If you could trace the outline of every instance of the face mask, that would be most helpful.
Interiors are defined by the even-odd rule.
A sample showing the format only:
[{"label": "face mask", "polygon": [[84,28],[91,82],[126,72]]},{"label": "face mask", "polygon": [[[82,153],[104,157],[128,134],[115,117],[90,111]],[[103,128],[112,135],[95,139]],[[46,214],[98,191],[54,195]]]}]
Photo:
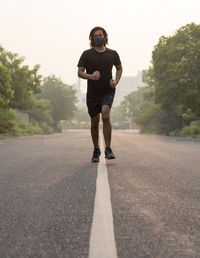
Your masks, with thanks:
[{"label": "face mask", "polygon": [[94,45],[96,46],[100,46],[104,44],[105,42],[105,38],[98,37],[94,37],[93,40]]}]

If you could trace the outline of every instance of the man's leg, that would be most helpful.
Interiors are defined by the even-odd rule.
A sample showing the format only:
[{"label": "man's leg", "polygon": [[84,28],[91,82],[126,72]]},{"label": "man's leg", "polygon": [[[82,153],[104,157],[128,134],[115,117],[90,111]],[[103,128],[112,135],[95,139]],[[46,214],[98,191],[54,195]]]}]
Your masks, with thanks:
[{"label": "man's leg", "polygon": [[103,128],[104,137],[106,146],[105,153],[105,158],[108,159],[115,159],[115,155],[114,155],[110,146],[111,142],[111,134],[112,128],[110,120],[110,106],[106,105],[103,105],[102,108],[102,112]]},{"label": "man's leg", "polygon": [[99,148],[99,122],[100,114],[96,115],[96,116],[91,118],[91,134],[94,146],[94,148]]},{"label": "man's leg", "polygon": [[109,146],[110,146],[111,142],[111,134],[112,128],[110,120],[110,106],[106,105],[103,105],[102,108],[102,115],[103,127],[103,131],[106,147]]},{"label": "man's leg", "polygon": [[101,154],[101,152],[99,146],[99,122],[100,114],[99,114],[96,116],[91,118],[91,134],[94,146],[94,149],[92,158],[92,162],[99,162],[99,157]]}]

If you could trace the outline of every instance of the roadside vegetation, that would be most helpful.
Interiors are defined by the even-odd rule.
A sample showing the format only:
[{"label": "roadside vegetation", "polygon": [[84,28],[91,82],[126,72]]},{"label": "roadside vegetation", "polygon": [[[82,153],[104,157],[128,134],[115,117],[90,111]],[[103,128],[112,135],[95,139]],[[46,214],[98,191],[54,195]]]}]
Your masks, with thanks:
[{"label": "roadside vegetation", "polygon": [[129,118],[141,126],[142,133],[152,133],[175,136],[179,136],[200,138],[200,51],[200,25],[192,23],[182,27],[173,35],[168,37],[164,36],[160,37],[158,44],[154,48],[152,55],[152,64],[148,70],[143,71],[143,80],[148,86],[140,88],[138,90],[127,95],[121,103],[121,106],[125,111]]},{"label": "roadside vegetation", "polygon": [[23,135],[46,134],[50,134],[56,132],[61,132],[60,120],[70,120],[74,115],[76,108],[75,104],[76,102],[76,92],[72,87],[65,84],[58,78],[54,75],[51,75],[45,78],[38,74],[40,66],[36,65],[31,69],[26,65],[23,64],[25,58],[18,55],[18,54],[7,51],[2,47],[0,45],[0,134],[12,135],[17,136]]},{"label": "roadside vegetation", "polygon": [[[152,51],[152,56],[151,65],[148,70],[143,70],[143,82],[148,86],[144,87],[139,87],[137,91],[132,92],[126,96],[119,106],[112,108],[111,117],[113,128],[118,129],[130,129],[133,123],[138,125],[142,133],[151,133],[175,136],[191,137],[200,138],[200,29],[200,25],[192,23],[178,29],[172,36],[161,36],[157,44]],[[90,128],[90,120],[86,108],[76,107],[76,91],[70,86],[62,82],[62,80],[54,75],[51,75],[44,78],[39,73],[40,66],[36,65],[31,69],[26,65],[23,64],[25,58],[10,52],[0,46],[0,134],[18,135],[50,134],[56,132],[61,132],[63,128],[81,129],[86,128]]]}]

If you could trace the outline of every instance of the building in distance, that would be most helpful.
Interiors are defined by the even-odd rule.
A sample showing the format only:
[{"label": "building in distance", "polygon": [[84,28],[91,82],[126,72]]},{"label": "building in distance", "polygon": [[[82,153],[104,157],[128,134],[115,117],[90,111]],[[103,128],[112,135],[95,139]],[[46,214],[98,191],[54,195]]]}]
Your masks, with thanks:
[{"label": "building in distance", "polygon": [[78,100],[76,104],[79,107],[86,107],[86,93],[84,93],[81,89],[81,80],[78,76],[78,79],[77,84],[73,84],[72,86],[75,90],[76,88],[76,95]]},{"label": "building in distance", "polygon": [[113,105],[114,107],[119,106],[121,102],[124,98],[125,96],[134,91],[137,91],[138,86],[139,87],[143,87],[147,85],[142,81],[142,71],[139,71],[137,75],[135,76],[122,76],[120,80],[118,85],[117,86],[114,100]]}]

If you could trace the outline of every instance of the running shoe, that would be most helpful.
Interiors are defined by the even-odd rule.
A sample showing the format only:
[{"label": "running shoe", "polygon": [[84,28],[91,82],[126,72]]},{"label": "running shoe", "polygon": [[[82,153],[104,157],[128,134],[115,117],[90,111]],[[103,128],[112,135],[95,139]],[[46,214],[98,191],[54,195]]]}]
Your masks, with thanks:
[{"label": "running shoe", "polygon": [[109,147],[111,146],[107,146],[105,152],[105,158],[108,159],[115,159],[115,155],[113,153],[111,148]]},{"label": "running shoe", "polygon": [[92,161],[93,162],[99,162],[99,157],[101,154],[101,153],[100,149],[96,148],[95,148],[93,152]]}]

